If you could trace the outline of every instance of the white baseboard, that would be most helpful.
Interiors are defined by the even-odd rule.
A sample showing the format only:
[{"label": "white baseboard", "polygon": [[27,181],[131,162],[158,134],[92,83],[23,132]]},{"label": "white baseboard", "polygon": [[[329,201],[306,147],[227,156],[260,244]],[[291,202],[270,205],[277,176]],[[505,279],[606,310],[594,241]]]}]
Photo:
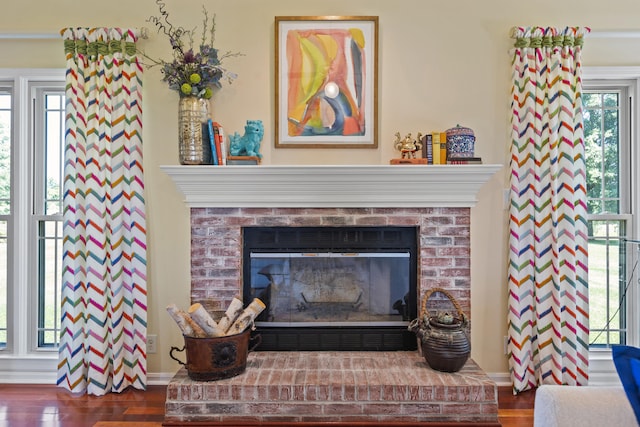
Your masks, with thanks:
[{"label": "white baseboard", "polygon": [[510,376],[511,375],[507,372],[500,372],[496,373],[487,373],[490,379],[494,381],[498,386],[511,386],[512,384]]},{"label": "white baseboard", "polygon": [[17,384],[21,383],[28,384],[56,384],[57,376],[57,354],[42,355],[18,357],[9,357],[0,359],[0,383],[6,383]]},{"label": "white baseboard", "polygon": [[[0,371],[0,384],[56,384],[57,380],[57,371],[47,372],[4,372]],[[149,373],[147,376],[147,385],[167,385],[176,373],[174,372],[163,372],[159,373]]]},{"label": "white baseboard", "polygon": [[56,384],[57,380],[57,372],[0,372],[0,384],[4,383],[7,384]]},{"label": "white baseboard", "polygon": [[167,385],[175,375],[175,372],[162,372],[160,373],[148,373],[147,380],[147,385]]},{"label": "white baseboard", "polygon": [[[589,386],[600,387],[621,386],[621,382],[617,373],[613,367],[613,363],[596,363],[592,363],[589,374]],[[497,373],[486,373],[498,386],[512,386],[512,381],[508,372]]]}]

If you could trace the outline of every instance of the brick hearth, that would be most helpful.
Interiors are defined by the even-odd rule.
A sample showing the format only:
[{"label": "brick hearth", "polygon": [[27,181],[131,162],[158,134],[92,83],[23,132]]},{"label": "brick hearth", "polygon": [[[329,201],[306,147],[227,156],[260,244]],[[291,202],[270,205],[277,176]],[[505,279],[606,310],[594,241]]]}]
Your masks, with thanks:
[{"label": "brick hearth", "polygon": [[471,359],[460,372],[449,374],[431,370],[418,352],[256,352],[249,354],[246,371],[237,377],[209,382],[196,382],[189,379],[184,368],[177,373],[167,390],[165,425],[172,426],[205,423],[209,425],[253,425],[264,423],[279,425],[300,423],[361,425],[412,425],[438,423],[482,424],[499,426],[497,418],[497,387]]}]

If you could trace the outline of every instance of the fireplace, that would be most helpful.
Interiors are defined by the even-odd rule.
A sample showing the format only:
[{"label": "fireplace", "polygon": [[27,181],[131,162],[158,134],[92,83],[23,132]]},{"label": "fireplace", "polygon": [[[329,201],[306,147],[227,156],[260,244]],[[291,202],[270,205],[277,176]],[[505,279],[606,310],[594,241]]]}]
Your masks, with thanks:
[{"label": "fireplace", "polygon": [[407,329],[408,322],[417,316],[417,286],[418,228],[393,226],[377,227],[328,227],[243,227],[243,293],[245,304],[258,297],[268,306],[255,323],[262,340],[257,350],[301,351],[306,350],[363,351],[416,350],[416,338]]},{"label": "fireplace", "polygon": [[[337,230],[349,239],[357,231],[405,229],[415,232],[416,264],[409,269],[415,273],[415,299],[409,291],[408,318],[418,315],[420,302],[426,290],[435,287],[446,289],[459,303],[466,316],[470,316],[471,274],[470,270],[471,248],[470,242],[471,212],[479,188],[499,169],[500,165],[412,166],[351,166],[264,166],[202,167],[162,166],[183,193],[190,210],[191,238],[191,301],[202,303],[209,311],[220,315],[234,296],[249,293],[253,296],[272,281],[266,277],[278,273],[267,268],[271,264],[285,265],[281,254],[253,270],[245,265],[245,239],[248,229],[284,230],[295,233],[313,229]],[[207,383],[191,381],[182,367],[168,385],[164,425],[297,425],[302,422],[323,425],[425,425],[431,423],[498,426],[496,385],[471,358],[459,373],[449,374],[431,370],[417,351],[278,350],[250,352],[246,373],[233,378]],[[339,299],[329,301],[352,313],[360,293],[345,285]],[[301,244],[284,250],[284,259],[307,258],[321,251],[314,245]],[[367,259],[371,251],[355,245],[329,251],[343,260],[354,254]],[[304,315],[325,302],[305,291]],[[365,264],[348,267],[357,270],[375,269],[390,270],[397,267],[375,265],[368,259]],[[403,258],[407,248],[385,247],[383,256]],[[351,326],[322,319],[322,328],[346,329]],[[273,326],[261,319],[257,331],[265,334]],[[326,263],[333,262],[344,271],[349,270],[330,256],[323,254]],[[270,247],[254,250],[268,260]],[[401,314],[391,326],[402,328]],[[396,294],[383,300],[405,301]],[[247,276],[252,289],[244,289]]]}]

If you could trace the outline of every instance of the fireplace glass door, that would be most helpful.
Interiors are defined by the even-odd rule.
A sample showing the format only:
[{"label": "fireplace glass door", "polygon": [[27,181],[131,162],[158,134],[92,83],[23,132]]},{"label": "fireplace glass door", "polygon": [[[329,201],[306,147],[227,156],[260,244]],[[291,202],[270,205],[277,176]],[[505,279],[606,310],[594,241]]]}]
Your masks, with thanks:
[{"label": "fireplace glass door", "polygon": [[334,252],[306,253],[300,252],[275,254],[271,253],[252,252],[250,256],[252,275],[252,296],[260,298],[269,307],[260,317],[257,326],[285,326],[365,326],[406,324],[409,315],[407,307],[409,296],[409,266],[410,254],[406,252],[378,253],[358,252],[354,253]]},{"label": "fireplace glass door", "polygon": [[[415,337],[407,338],[407,324],[416,314],[415,229],[398,227],[357,228],[316,228],[310,229],[264,229],[245,231],[244,273],[244,296],[245,302],[259,297],[267,307],[256,320],[257,333],[261,333],[263,344],[259,349],[296,350],[395,350],[411,348],[415,342]],[[251,234],[256,232],[261,236],[257,238]],[[320,237],[317,233],[330,233]]]}]

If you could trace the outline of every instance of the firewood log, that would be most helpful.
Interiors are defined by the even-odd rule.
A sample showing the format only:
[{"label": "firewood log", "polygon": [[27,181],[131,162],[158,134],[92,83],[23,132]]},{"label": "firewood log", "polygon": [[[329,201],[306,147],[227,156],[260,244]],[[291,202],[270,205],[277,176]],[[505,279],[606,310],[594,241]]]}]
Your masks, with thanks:
[{"label": "firewood log", "polygon": [[231,326],[225,335],[232,335],[241,333],[253,324],[254,319],[267,307],[259,298],[255,298],[240,315]]},{"label": "firewood log", "polygon": [[243,303],[241,299],[237,296],[235,296],[228,307],[225,313],[222,317],[218,323],[219,328],[226,334],[226,332],[242,312],[243,310]]},{"label": "firewood log", "polygon": [[181,330],[184,335],[194,337],[203,338],[207,336],[207,335],[203,329],[195,323],[195,321],[186,313],[180,309],[174,304],[169,304],[166,308],[167,311],[177,324]]},{"label": "firewood log", "polygon": [[201,304],[196,302],[195,304],[191,305],[188,311],[189,316],[204,330],[208,337],[216,337],[223,336],[224,332]]}]

